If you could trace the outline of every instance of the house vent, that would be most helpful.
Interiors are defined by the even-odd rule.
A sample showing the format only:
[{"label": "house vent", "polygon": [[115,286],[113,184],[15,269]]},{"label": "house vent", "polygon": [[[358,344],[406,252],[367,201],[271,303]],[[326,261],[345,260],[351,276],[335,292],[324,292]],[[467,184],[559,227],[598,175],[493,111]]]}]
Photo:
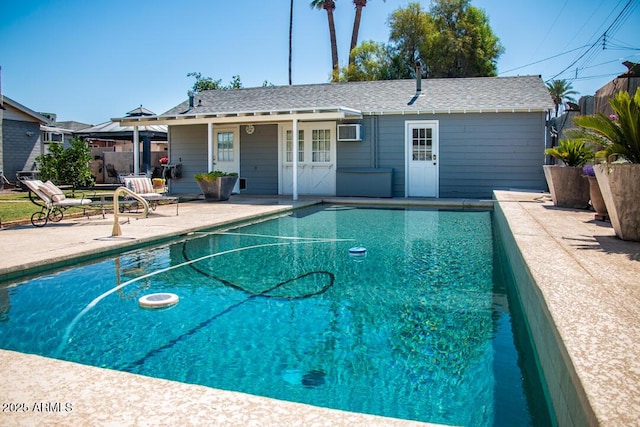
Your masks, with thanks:
[{"label": "house vent", "polygon": [[338,125],[338,141],[361,141],[361,124],[344,124],[342,125]]}]

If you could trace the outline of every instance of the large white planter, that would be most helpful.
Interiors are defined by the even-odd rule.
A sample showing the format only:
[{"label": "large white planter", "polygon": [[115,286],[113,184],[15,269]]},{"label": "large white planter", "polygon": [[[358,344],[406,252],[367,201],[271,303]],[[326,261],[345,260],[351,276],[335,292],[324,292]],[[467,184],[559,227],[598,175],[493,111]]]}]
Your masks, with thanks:
[{"label": "large white planter", "polygon": [[550,165],[545,165],[543,168],[546,179],[554,205],[558,207],[569,208],[584,209],[588,208],[590,196],[589,193],[589,182],[582,177],[582,168],[578,167],[574,167]]},{"label": "large white planter", "polygon": [[611,223],[616,234],[621,240],[640,241],[640,164],[622,164],[604,163],[593,167],[607,210]]}]

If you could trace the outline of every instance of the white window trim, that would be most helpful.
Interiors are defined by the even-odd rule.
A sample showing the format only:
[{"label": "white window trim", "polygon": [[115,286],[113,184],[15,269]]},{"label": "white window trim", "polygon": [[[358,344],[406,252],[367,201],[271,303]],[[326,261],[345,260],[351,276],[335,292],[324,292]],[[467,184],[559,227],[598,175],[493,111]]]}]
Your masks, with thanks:
[{"label": "white window trim", "polygon": [[[311,167],[320,167],[329,168],[336,164],[337,147],[336,134],[336,122],[302,122],[298,124],[298,130],[304,131],[304,139],[305,161],[297,163]],[[330,161],[326,162],[312,162],[312,151],[313,147],[312,140],[312,129],[329,130],[331,136]],[[280,165],[291,165],[294,163],[286,161],[286,132],[294,130],[291,123],[284,123],[279,126],[279,137],[278,148]]]}]

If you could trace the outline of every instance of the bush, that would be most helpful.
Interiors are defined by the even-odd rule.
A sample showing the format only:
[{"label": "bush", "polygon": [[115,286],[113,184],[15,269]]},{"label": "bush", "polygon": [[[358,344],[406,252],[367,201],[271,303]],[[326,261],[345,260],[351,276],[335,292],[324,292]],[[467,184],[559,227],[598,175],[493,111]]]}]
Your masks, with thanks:
[{"label": "bush", "polygon": [[211,171],[213,172],[203,173],[198,173],[194,175],[194,179],[197,181],[207,181],[211,182],[220,177],[227,176],[236,176],[239,174],[235,173],[228,173],[220,171]]},{"label": "bush", "polygon": [[594,152],[593,147],[589,145],[583,140],[578,140],[564,139],[559,141],[559,146],[551,148],[545,150],[545,154],[549,155],[564,162],[566,166],[573,167],[581,167],[594,158]]},{"label": "bush", "polygon": [[70,147],[65,149],[61,144],[51,144],[49,148],[49,153],[38,156],[36,160],[39,166],[39,175],[42,180],[50,180],[56,184],[61,185],[71,185],[74,190],[81,187],[93,185],[95,181],[89,166],[91,159],[91,150],[85,142],[78,138],[74,138],[70,142]]}]

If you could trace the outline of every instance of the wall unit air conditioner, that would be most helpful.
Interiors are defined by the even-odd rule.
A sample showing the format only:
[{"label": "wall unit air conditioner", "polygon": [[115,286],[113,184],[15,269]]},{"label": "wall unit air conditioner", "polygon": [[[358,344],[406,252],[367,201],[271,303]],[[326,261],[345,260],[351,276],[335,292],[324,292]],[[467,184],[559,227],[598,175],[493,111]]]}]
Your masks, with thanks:
[{"label": "wall unit air conditioner", "polygon": [[337,141],[361,141],[361,124],[343,124],[337,126]]}]

